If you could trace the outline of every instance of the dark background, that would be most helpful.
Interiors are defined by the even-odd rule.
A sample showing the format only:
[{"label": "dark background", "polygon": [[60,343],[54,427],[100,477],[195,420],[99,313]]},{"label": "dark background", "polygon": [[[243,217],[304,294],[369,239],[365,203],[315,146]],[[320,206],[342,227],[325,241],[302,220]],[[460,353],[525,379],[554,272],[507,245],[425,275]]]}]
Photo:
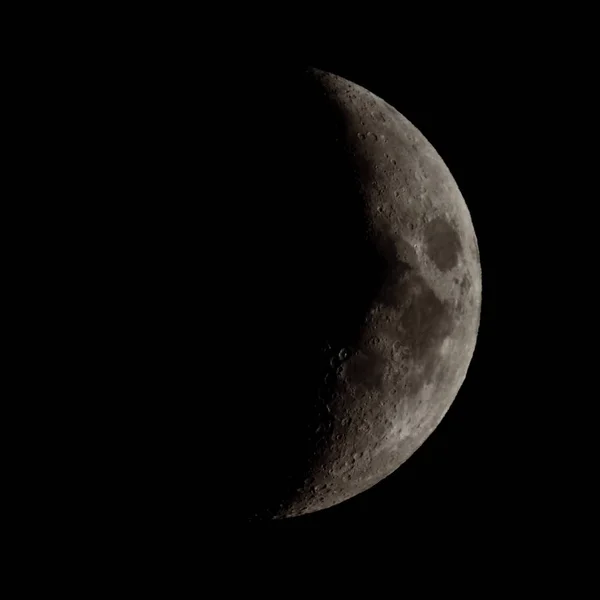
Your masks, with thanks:
[{"label": "dark background", "polygon": [[[116,212],[106,214],[120,241],[114,248],[112,281],[121,369],[133,395],[123,401],[123,386],[113,400],[119,441],[111,458],[116,471],[107,470],[109,495],[120,519],[144,522],[143,515],[161,513],[163,522],[206,524],[215,518],[223,529],[245,527],[235,517],[246,493],[256,482],[245,444],[254,437],[239,417],[269,413],[252,409],[252,402],[261,402],[262,377],[286,387],[285,353],[296,351],[283,323],[276,325],[281,306],[269,307],[257,290],[293,287],[293,269],[280,269],[278,243],[292,243],[287,230],[270,226],[271,221],[294,222],[294,209],[285,164],[296,172],[303,159],[293,141],[298,99],[291,100],[285,63],[239,63],[229,66],[208,61],[202,80],[194,80],[192,59],[178,62],[166,55],[128,55],[110,75],[111,86],[105,88],[117,119],[108,122],[119,152],[107,156],[107,170],[118,194],[106,193]],[[555,210],[566,197],[555,172],[569,167],[568,131],[556,116],[557,107],[573,90],[551,60],[523,60],[521,56],[468,52],[443,54],[434,64],[425,56],[403,65],[364,53],[338,60],[317,57],[306,63],[346,77],[387,100],[419,128],[447,162],[469,207],[479,242],[483,276],[483,299],[479,338],[467,378],[447,416],[425,444],[398,471],[367,492],[336,507],[300,518],[249,525],[251,531],[336,530],[363,526],[414,534],[419,530],[451,527],[455,531],[546,531],[543,506],[555,506],[558,496],[577,479],[578,463],[567,460],[560,404],[573,394],[554,378],[573,358],[557,339],[571,325],[565,316],[564,262],[574,229],[567,224],[572,215]],[[125,288],[114,288],[116,272]],[[291,161],[280,149],[291,148]],[[118,498],[124,489],[126,509]],[[125,305],[117,299],[125,289]]]},{"label": "dark background", "polygon": [[[25,116],[16,123],[36,160],[24,179],[41,184],[37,216],[46,237],[33,262],[49,274],[36,291],[29,319],[43,322],[34,345],[49,373],[31,369],[25,379],[41,382],[40,434],[30,470],[23,469],[24,479],[35,481],[27,520],[42,522],[51,556],[65,539],[71,550],[97,548],[104,558],[123,553],[125,566],[139,556],[183,555],[195,571],[205,553],[227,567],[245,533],[252,543],[240,551],[239,564],[252,564],[255,550],[281,551],[268,535],[274,531],[286,539],[309,533],[296,578],[314,580],[315,570],[305,569],[307,558],[320,551],[343,562],[340,578],[352,583],[364,557],[386,555],[396,561],[393,583],[400,590],[409,578],[399,558],[410,554],[425,565],[450,559],[468,579],[473,573],[461,550],[500,566],[492,586],[505,578],[507,561],[520,554],[527,573],[541,554],[555,552],[559,572],[567,555],[584,556],[597,540],[597,504],[592,493],[597,473],[597,407],[595,343],[596,289],[597,120],[590,90],[594,76],[586,15],[548,17],[549,7],[528,19],[519,11],[465,17],[462,31],[440,19],[438,35],[428,20],[390,19],[391,31],[380,30],[386,15],[379,13],[377,27],[323,29],[337,53],[313,49],[292,60],[243,22],[244,36],[231,31],[229,15],[214,42],[212,18],[184,20],[147,27],[140,16],[107,15],[107,24],[97,15],[74,26],[69,17],[57,28],[39,25],[49,38],[33,49],[30,67],[22,70]],[[181,417],[176,403],[164,414],[164,397],[185,398],[186,382],[168,377],[154,387],[156,368],[170,355],[175,370],[194,372],[198,366],[184,361],[203,352],[207,358],[194,385],[202,390],[202,408],[219,403],[230,417],[225,401],[232,389],[245,387],[239,368],[253,351],[252,339],[231,331],[239,314],[219,301],[219,281],[232,288],[245,247],[215,226],[214,214],[239,224],[227,201],[232,180],[247,200],[260,188],[244,184],[236,167],[250,155],[267,167],[275,138],[235,136],[236,123],[252,123],[252,102],[260,104],[262,80],[275,84],[290,62],[327,69],[366,87],[398,109],[422,131],[447,163],[466,199],[478,238],[483,272],[483,299],[479,339],[467,377],[451,409],[430,438],[398,471],[372,489],[332,509],[301,518],[246,526],[232,518],[237,498],[234,490],[220,507],[219,482],[234,488],[245,458],[224,422]],[[185,341],[174,354],[154,334],[169,321],[156,322],[156,304],[141,309],[138,300],[155,281],[154,266],[144,278],[138,267],[149,259],[147,241],[173,224],[168,237],[191,250],[202,249],[202,273],[182,295],[194,299],[179,318]],[[165,287],[179,291],[187,265],[178,272],[164,269]],[[183,219],[175,211],[190,190],[200,190],[189,202],[198,207]],[[152,208],[176,197],[169,221]],[[178,469],[165,456],[182,455],[187,457]],[[382,576],[378,569],[365,573],[369,582]],[[154,230],[139,228],[140,212]],[[193,442],[181,442],[181,423]],[[543,562],[542,580],[554,582]],[[312,28],[301,32],[315,46]],[[356,534],[365,531],[371,539],[366,545]],[[190,289],[208,301],[198,305]],[[224,136],[217,117],[229,123]],[[28,224],[34,211],[25,202]],[[238,579],[236,570],[219,579]],[[272,562],[261,565],[272,577]],[[26,51],[16,43],[13,55]],[[148,390],[160,399],[150,403]]]},{"label": "dark background", "polygon": [[[57,138],[69,149],[53,177],[68,183],[77,202],[65,208],[65,221],[77,243],[66,244],[65,255],[83,261],[65,275],[78,289],[63,308],[79,318],[73,347],[79,352],[76,391],[87,400],[75,431],[83,447],[91,444],[93,457],[75,471],[89,482],[68,504],[83,509],[85,522],[99,528],[110,522],[119,530],[152,537],[156,528],[194,535],[215,526],[222,532],[333,532],[364,529],[411,539],[440,529],[489,536],[550,538],[565,529],[582,529],[577,520],[591,471],[582,458],[591,455],[580,433],[595,395],[583,388],[590,373],[583,345],[565,341],[572,331],[588,340],[589,279],[574,276],[587,238],[581,234],[596,189],[584,139],[591,121],[583,109],[589,75],[581,65],[585,53],[559,39],[533,40],[524,32],[487,41],[485,33],[460,45],[414,46],[406,40],[346,45],[338,55],[316,52],[291,60],[278,56],[275,47],[265,56],[246,58],[242,46],[229,58],[152,34],[148,43],[126,35],[118,46],[103,41],[70,61],[55,59],[40,94],[54,98],[60,110],[45,102],[53,129],[44,138],[50,147]],[[247,388],[243,377],[257,358],[252,337],[257,325],[248,325],[236,291],[254,229],[244,226],[265,177],[278,181],[269,161],[278,152],[277,137],[294,128],[294,114],[286,110],[285,96],[277,94],[279,79],[290,64],[315,66],[357,82],[393,105],[420,129],[447,163],[468,205],[479,243],[483,275],[483,302],[478,342],[466,379],[452,407],[429,439],[398,471],[368,491],[336,507],[296,519],[247,526],[232,518],[236,508],[236,479],[243,470],[244,447],[237,447],[225,420],[211,420],[204,412],[230,417],[226,399]],[[172,402],[165,411],[164,398],[185,398],[202,390],[198,415]],[[258,118],[271,108],[263,99],[271,100],[282,127],[265,132]],[[186,256],[174,270],[166,261],[157,276],[156,266],[166,244],[172,257]],[[80,350],[92,342],[94,360]],[[222,482],[231,494],[218,496]],[[72,126],[67,135],[60,129],[66,121]]]},{"label": "dark background", "polygon": [[[527,417],[541,399],[531,394],[533,365],[526,365],[536,333],[530,327],[537,273],[531,269],[523,246],[532,247],[526,216],[545,201],[531,175],[537,164],[528,153],[537,126],[528,119],[532,101],[504,73],[504,62],[481,71],[476,63],[449,56],[424,70],[420,61],[402,65],[368,56],[286,62],[252,60],[230,64],[206,60],[198,78],[196,60],[152,46],[146,51],[122,51],[90,60],[91,88],[78,89],[87,136],[97,141],[92,168],[94,197],[85,209],[93,228],[80,231],[95,243],[96,260],[86,267],[92,276],[93,334],[100,356],[94,364],[97,424],[105,424],[91,473],[93,501],[104,507],[100,514],[141,532],[150,518],[165,528],[208,526],[214,520],[225,530],[275,531],[377,527],[408,533],[422,527],[501,527],[515,516],[531,518],[536,440]],[[448,414],[424,445],[393,475],[357,497],[320,513],[282,521],[247,524],[239,519],[248,490],[259,485],[248,445],[279,428],[277,406],[263,407],[265,389],[299,387],[303,373],[288,376],[302,354],[296,344],[311,323],[300,321],[312,292],[297,287],[293,258],[304,245],[302,219],[308,228],[315,217],[300,206],[310,206],[311,189],[298,183],[310,147],[294,147],[299,131],[310,126],[290,70],[309,65],[333,72],[367,88],[403,113],[430,141],[448,165],[468,205],[479,243],[483,275],[483,299],[479,338],[466,380]],[[291,305],[269,301],[290,291]],[[277,443],[263,451],[277,458]],[[287,266],[280,266],[280,255],[287,256]]]}]

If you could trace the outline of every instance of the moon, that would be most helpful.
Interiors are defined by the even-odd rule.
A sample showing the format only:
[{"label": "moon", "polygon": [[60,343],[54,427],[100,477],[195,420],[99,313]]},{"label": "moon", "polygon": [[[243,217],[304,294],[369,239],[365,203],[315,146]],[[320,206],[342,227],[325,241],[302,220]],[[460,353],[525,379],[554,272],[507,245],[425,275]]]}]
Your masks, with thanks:
[{"label": "moon", "polygon": [[[281,221],[270,234],[268,249],[253,251],[247,260],[257,265],[251,289],[256,290],[255,319],[265,346],[248,371],[246,383],[258,399],[239,405],[237,439],[243,426],[247,428],[242,445],[249,471],[243,484],[246,505],[257,518],[282,519],[328,509],[368,489],[398,469],[425,441],[446,414],[465,379],[475,348],[480,319],[482,280],[478,243],[469,211],[457,184],[443,160],[419,130],[392,106],[361,86],[333,74],[309,68],[286,90],[297,111],[285,152],[273,159],[279,212],[266,200],[263,215],[280,214]],[[272,109],[283,118],[285,97]],[[274,266],[280,256],[285,256],[286,269]]]}]

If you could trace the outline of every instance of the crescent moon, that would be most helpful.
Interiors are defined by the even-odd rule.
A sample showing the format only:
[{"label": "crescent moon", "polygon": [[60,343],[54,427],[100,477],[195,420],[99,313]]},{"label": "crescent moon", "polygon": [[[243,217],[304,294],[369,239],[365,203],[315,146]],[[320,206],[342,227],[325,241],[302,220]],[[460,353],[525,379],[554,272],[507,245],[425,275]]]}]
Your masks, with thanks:
[{"label": "crescent moon", "polygon": [[318,394],[325,408],[325,417],[315,423],[311,436],[313,459],[301,485],[270,515],[275,518],[296,516],[329,508],[363,492],[395,471],[420,447],[446,414],[464,381],[475,348],[480,319],[482,279],[478,245],[471,217],[463,196],[444,161],[419,130],[387,102],[355,83],[327,72],[311,68],[309,75],[344,126],[336,144],[351,160],[363,205],[367,236],[381,266],[378,293],[369,297],[358,336],[345,346],[325,340],[320,354],[327,366]]}]

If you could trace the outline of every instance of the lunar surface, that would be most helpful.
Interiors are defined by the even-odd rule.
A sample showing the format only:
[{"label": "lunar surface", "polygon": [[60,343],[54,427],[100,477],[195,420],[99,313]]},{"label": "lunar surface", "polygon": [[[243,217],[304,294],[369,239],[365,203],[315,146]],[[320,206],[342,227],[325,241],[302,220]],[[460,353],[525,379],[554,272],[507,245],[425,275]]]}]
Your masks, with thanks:
[{"label": "lunar surface", "polygon": [[382,99],[344,78],[313,69],[282,70],[251,68],[247,74],[219,72],[203,94],[201,111],[191,90],[170,91],[172,102],[157,105],[138,128],[149,148],[140,161],[140,181],[149,180],[142,200],[131,209],[129,232],[136,232],[123,282],[139,281],[124,321],[137,350],[121,345],[128,371],[136,358],[135,382],[120,394],[139,399],[129,411],[128,432],[136,432],[124,481],[140,480],[139,505],[156,498],[154,511],[201,511],[227,519],[280,519],[321,511],[358,495],[395,471],[421,446],[447,412],[467,374],[478,334],[482,285],[477,239],[465,200],[443,160],[415,126]]},{"label": "lunar surface", "polygon": [[[290,480],[285,494],[257,508],[256,515],[264,508],[269,517],[280,518],[305,514],[331,507],[368,489],[397,469],[417,450],[444,417],[465,378],[474,351],[479,323],[482,286],[478,246],[469,211],[456,183],[441,157],[415,126],[390,105],[362,87],[332,74],[312,69],[305,73],[306,84],[325,107],[325,118],[336,122],[324,162],[333,169],[345,170],[343,184],[334,180],[319,198],[325,204],[313,213],[314,219],[331,210],[335,218],[322,217],[323,230],[313,223],[310,238],[336,237],[332,254],[346,269],[321,267],[311,284],[320,291],[316,298],[308,294],[307,303],[322,303],[306,322],[316,329],[314,339],[319,341],[317,379],[302,382],[299,402],[311,408],[309,416],[302,409],[297,416],[305,425],[302,447],[306,453],[301,482],[287,471],[284,459],[268,478]],[[264,452],[285,453],[285,444],[267,443]],[[320,253],[323,261],[331,260],[327,250]],[[296,386],[299,376],[288,371]],[[303,436],[293,433],[292,440]],[[294,420],[294,410],[287,417]]]}]

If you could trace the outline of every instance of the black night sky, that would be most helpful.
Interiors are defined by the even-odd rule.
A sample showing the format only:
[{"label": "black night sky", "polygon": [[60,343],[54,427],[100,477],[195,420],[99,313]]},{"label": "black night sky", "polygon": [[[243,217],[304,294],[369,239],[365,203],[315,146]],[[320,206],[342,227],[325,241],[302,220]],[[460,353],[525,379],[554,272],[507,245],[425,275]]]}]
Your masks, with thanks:
[{"label": "black night sky", "polygon": [[260,204],[261,184],[283,177],[269,169],[278,164],[276,138],[294,127],[294,115],[287,115],[276,132],[268,131],[252,114],[267,115],[262,98],[269,97],[278,116],[287,114],[282,98],[261,95],[260,83],[276,91],[287,62],[273,55],[265,68],[258,58],[238,63],[189,52],[167,54],[157,47],[117,55],[105,70],[106,86],[96,85],[92,127],[102,159],[93,174],[99,196],[95,221],[103,238],[102,281],[95,301],[107,306],[93,325],[109,350],[97,386],[110,427],[114,442],[98,461],[100,523],[114,519],[131,530],[151,535],[145,524],[153,517],[159,529],[195,532],[216,524],[220,531],[332,532],[361,527],[410,536],[445,528],[494,536],[506,531],[550,536],[539,508],[580,483],[580,463],[568,459],[564,447],[573,445],[573,425],[564,428],[565,403],[578,401],[582,394],[556,376],[570,369],[576,353],[557,338],[579,324],[577,312],[565,309],[575,292],[573,282],[564,283],[567,251],[579,244],[569,211],[556,209],[557,202],[585,193],[583,184],[560,188],[559,175],[578,152],[569,128],[557,116],[576,89],[577,75],[557,67],[557,53],[532,52],[525,56],[516,49],[478,49],[474,45],[432,56],[422,53],[407,61],[379,48],[342,53],[344,59],[317,52],[293,62],[335,73],[367,88],[400,111],[426,136],[447,164],[466,200],[478,239],[483,277],[482,311],[477,346],[465,381],[446,417],[418,451],[392,475],[361,495],[322,512],[287,520],[246,524],[229,517],[236,511],[236,488],[253,475],[234,433],[251,437],[236,417],[235,402],[254,402],[261,378],[273,376],[257,349],[260,324],[251,318],[254,309],[266,315],[270,307],[256,299],[257,282],[247,264],[278,253],[272,249],[252,250],[272,214]]}]

